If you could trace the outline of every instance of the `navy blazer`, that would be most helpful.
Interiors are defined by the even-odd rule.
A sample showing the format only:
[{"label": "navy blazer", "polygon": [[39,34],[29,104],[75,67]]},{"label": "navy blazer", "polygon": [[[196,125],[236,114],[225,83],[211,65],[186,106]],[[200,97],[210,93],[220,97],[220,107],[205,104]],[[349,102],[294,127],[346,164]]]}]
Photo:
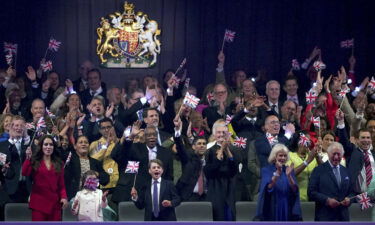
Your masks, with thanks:
[{"label": "navy blazer", "polygon": [[329,207],[326,203],[328,198],[333,198],[340,202],[352,194],[351,190],[349,174],[348,170],[344,167],[340,165],[341,184],[339,186],[338,184],[332,168],[328,161],[325,163],[320,165],[314,169],[310,177],[308,188],[308,195],[310,200],[316,202],[315,209],[315,221],[348,221],[350,220],[348,207],[346,207],[341,205],[333,209]]},{"label": "navy blazer", "polygon": [[[260,164],[260,168],[262,168],[268,165],[269,165],[268,160],[268,158],[272,149],[270,144],[266,136],[266,134],[263,134],[263,135],[255,140],[255,147],[256,153],[258,157]],[[286,137],[279,134],[278,137],[278,143],[280,143],[286,145],[288,148],[292,143],[296,135],[292,135],[294,136],[292,138],[288,140]]]},{"label": "navy blazer", "polygon": [[[162,221],[176,221],[176,217],[174,208],[180,204],[180,198],[177,193],[174,185],[172,181],[163,179],[161,179],[159,198],[159,217],[155,220]],[[144,221],[151,221],[153,216],[153,210],[151,190],[152,190],[152,186],[151,182],[146,182],[148,183],[142,190],[138,195],[138,199],[134,202],[136,206],[140,209],[145,208]],[[172,204],[172,207],[163,207],[161,203],[165,200],[169,200]]]}]

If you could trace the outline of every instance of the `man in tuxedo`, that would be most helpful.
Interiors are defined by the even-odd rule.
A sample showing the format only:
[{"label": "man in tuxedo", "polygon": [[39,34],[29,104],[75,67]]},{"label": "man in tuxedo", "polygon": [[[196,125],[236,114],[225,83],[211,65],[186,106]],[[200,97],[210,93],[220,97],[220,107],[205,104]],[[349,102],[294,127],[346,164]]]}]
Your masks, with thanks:
[{"label": "man in tuxedo", "polygon": [[263,135],[256,139],[255,144],[256,153],[258,157],[260,164],[260,169],[268,165],[268,158],[273,146],[277,143],[281,143],[287,146],[291,145],[295,139],[297,135],[294,135],[295,131],[294,125],[290,123],[286,124],[283,128],[285,130],[285,134],[283,135],[280,134],[280,122],[277,116],[273,115],[270,115],[266,118],[264,128],[265,128],[265,132]]},{"label": "man in tuxedo", "polygon": [[21,171],[22,165],[26,158],[26,148],[30,141],[30,138],[27,134],[24,117],[19,116],[15,116],[12,120],[10,129],[9,134],[10,136],[8,140],[0,143],[0,152],[7,155],[7,161],[9,158],[9,168],[6,170],[5,175],[4,190],[8,195],[11,202],[20,203],[26,203],[30,192],[31,185],[30,181],[21,175]]},{"label": "man in tuxedo", "polygon": [[75,90],[78,92],[82,92],[88,88],[88,82],[87,75],[88,71],[89,71],[94,68],[94,66],[92,62],[88,60],[86,60],[80,65],[79,70],[79,72],[80,78],[79,78],[73,82],[74,91]]},{"label": "man in tuxedo", "polygon": [[139,196],[137,190],[137,189],[133,187],[131,193],[132,199],[137,207],[141,209],[145,208],[144,221],[177,221],[174,208],[180,204],[180,199],[174,186],[173,181],[167,180],[162,178],[163,170],[163,162],[157,159],[154,159],[149,162],[148,167],[148,171],[152,179],[149,179],[146,186],[141,190]]},{"label": "man in tuxedo", "polygon": [[292,101],[298,105],[298,106],[302,106],[305,107],[306,105],[305,95],[302,92],[301,94],[298,92],[299,88],[298,82],[296,77],[294,76],[288,76],[285,80],[283,87],[284,92],[286,93],[283,98],[285,102],[287,100],[288,100]]},{"label": "man in tuxedo", "polygon": [[175,130],[176,130],[174,138],[176,144],[177,154],[181,162],[182,168],[182,173],[176,185],[177,190],[183,201],[206,201],[207,185],[207,180],[204,173],[204,167],[206,163],[207,141],[204,136],[198,136],[193,140],[192,149],[194,151],[188,151],[183,144],[181,135],[182,129],[182,122],[180,118],[178,118],[178,121],[175,121]]},{"label": "man in tuxedo", "polygon": [[84,91],[80,93],[82,105],[83,105],[84,109],[86,109],[86,107],[91,101],[93,97],[99,95],[103,97],[106,101],[104,102],[107,102],[106,97],[106,89],[105,85],[102,84],[101,79],[101,73],[99,69],[92,69],[87,73],[88,83],[88,88],[84,90]]},{"label": "man in tuxedo", "polygon": [[351,193],[351,188],[349,175],[349,171],[344,167],[340,163],[344,153],[343,146],[337,142],[333,142],[327,149],[329,160],[315,168],[312,173],[309,181],[308,190],[308,195],[310,200],[315,202],[315,221],[350,221],[349,210],[351,200],[349,196]]},{"label": "man in tuxedo", "polygon": [[271,109],[274,113],[276,115],[280,118],[281,114],[281,109],[282,103],[279,98],[280,96],[280,85],[278,81],[274,80],[271,80],[267,82],[266,87],[266,93],[268,101],[266,103]]}]

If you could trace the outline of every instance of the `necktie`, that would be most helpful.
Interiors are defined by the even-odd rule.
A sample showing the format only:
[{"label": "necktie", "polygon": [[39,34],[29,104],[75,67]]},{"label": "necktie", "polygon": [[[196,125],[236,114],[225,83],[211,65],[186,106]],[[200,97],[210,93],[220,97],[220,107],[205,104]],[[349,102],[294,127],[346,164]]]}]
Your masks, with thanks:
[{"label": "necktie", "polygon": [[202,159],[200,173],[198,179],[198,194],[201,195],[204,193],[204,182],[203,167],[204,162]]},{"label": "necktie", "polygon": [[277,105],[273,104],[271,107],[273,111],[276,111],[274,112],[278,113],[277,109]]},{"label": "necktie", "polygon": [[91,91],[91,96],[93,96],[94,97],[96,93],[96,91]]},{"label": "necktie", "polygon": [[333,167],[333,171],[336,178],[337,182],[340,187],[341,184],[341,179],[339,171],[339,168],[337,167]]},{"label": "necktie", "polygon": [[158,185],[157,187],[158,182],[156,179],[153,184],[153,213],[155,218],[156,216],[156,219],[159,215],[159,208],[158,191]]},{"label": "necktie", "polygon": [[364,151],[364,159],[366,175],[366,183],[368,187],[372,179],[372,169],[369,155],[368,151]]}]

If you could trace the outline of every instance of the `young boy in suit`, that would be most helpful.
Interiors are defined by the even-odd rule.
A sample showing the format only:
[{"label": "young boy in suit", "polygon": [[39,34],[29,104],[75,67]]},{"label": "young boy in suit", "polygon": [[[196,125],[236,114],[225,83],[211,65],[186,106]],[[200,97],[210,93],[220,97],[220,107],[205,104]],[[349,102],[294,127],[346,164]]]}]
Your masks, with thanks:
[{"label": "young boy in suit", "polygon": [[139,196],[137,190],[133,187],[131,191],[132,200],[139,209],[145,208],[145,212],[144,221],[176,221],[176,217],[174,208],[180,204],[180,198],[177,194],[175,187],[172,181],[166,180],[161,177],[163,173],[163,163],[158,159],[154,159],[150,161],[148,166],[149,172],[152,178],[150,182],[146,185],[142,189]]}]

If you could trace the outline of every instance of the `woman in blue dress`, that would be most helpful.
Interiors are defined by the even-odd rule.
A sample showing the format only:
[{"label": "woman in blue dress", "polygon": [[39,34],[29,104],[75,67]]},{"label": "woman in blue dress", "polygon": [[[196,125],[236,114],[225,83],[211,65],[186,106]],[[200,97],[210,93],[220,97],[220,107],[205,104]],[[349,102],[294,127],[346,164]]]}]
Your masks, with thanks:
[{"label": "woman in blue dress", "polygon": [[277,144],[273,147],[268,159],[269,165],[261,169],[261,182],[257,207],[257,214],[254,220],[269,221],[297,221],[302,220],[298,186],[295,177],[293,164],[286,166],[286,163],[289,158],[289,150],[285,145]]}]

